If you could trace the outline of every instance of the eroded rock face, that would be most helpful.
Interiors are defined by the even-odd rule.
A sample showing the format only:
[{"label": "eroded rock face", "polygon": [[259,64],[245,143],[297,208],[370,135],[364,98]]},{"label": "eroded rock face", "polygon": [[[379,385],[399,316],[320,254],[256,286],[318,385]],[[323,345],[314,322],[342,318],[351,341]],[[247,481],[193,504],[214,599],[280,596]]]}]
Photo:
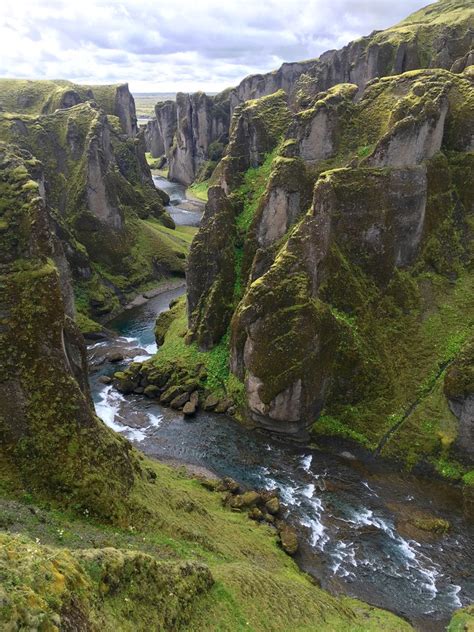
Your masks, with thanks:
[{"label": "eroded rock face", "polygon": [[383,288],[388,283],[395,267],[409,265],[416,258],[423,230],[427,190],[426,169],[420,167],[404,170],[393,170],[387,173],[376,169],[338,170],[321,177],[315,190],[313,206],[271,268],[248,291],[233,320],[232,370],[245,380],[249,408],[253,419],[265,427],[284,432],[299,432],[317,416],[325,399],[339,344],[340,326],[327,307],[317,303],[322,287],[330,283],[334,270],[330,262],[334,248],[339,249],[350,262],[361,269]]},{"label": "eroded rock face", "polygon": [[178,93],[176,99],[176,108],[177,124],[174,144],[170,150],[169,156],[170,170],[169,175],[171,179],[187,185],[192,183],[199,169],[208,158],[209,147],[213,142],[226,137],[229,123],[229,116],[225,109],[220,108],[213,98],[209,97],[202,92],[191,94]]},{"label": "eroded rock face", "polygon": [[[40,181],[40,194],[55,211],[55,231],[60,240],[75,283],[83,284],[81,291],[88,299],[88,312],[92,318],[101,318],[118,308],[123,296],[94,269],[94,263],[100,264],[101,269],[133,279],[131,285],[143,283],[147,275],[150,280],[164,276],[169,269],[168,263],[163,263],[152,250],[144,264],[141,251],[134,250],[134,244],[141,239],[157,241],[146,225],[138,220],[154,217],[170,228],[175,225],[164,209],[167,198],[161,195],[155,187],[144,154],[144,140],[142,135],[131,138],[122,132],[114,121],[95,104],[86,102],[36,118],[22,115],[12,121],[5,119],[0,131],[0,137],[6,141],[18,144],[40,159],[45,166]],[[177,253],[172,268],[184,275],[184,260]]]},{"label": "eroded rock face", "polygon": [[315,60],[311,60],[306,62],[285,63],[277,70],[273,72],[264,74],[251,75],[247,77],[234,89],[230,92],[230,104],[231,114],[233,114],[237,106],[246,101],[270,95],[280,90],[285,91],[289,96],[293,91],[297,81],[302,74],[313,68]]},{"label": "eroded rock face", "polygon": [[[358,87],[359,95],[374,78],[397,75],[412,70],[428,67],[450,69],[460,73],[472,63],[472,15],[462,0],[448,6],[431,6],[414,14],[398,25],[385,31],[374,32],[349,44],[341,49],[325,52],[320,58],[302,62],[285,63],[277,70],[269,73],[247,76],[237,87],[210,98],[200,93],[178,97],[180,113],[172,117],[172,125],[160,126],[160,137],[155,146],[164,147],[165,154],[176,129],[176,145],[170,155],[173,177],[184,184],[189,184],[199,171],[199,166],[209,158],[208,146],[215,140],[227,139],[233,116],[239,106],[249,100],[259,99],[283,89],[294,109],[305,108],[322,92],[340,84],[352,84]],[[331,156],[334,148],[335,121],[321,108],[310,124],[301,130],[301,154],[307,161],[319,161]],[[162,110],[163,105],[157,104],[157,120],[169,120],[169,113]],[[207,111],[206,115],[196,113],[202,109]]]},{"label": "eroded rock face", "polygon": [[[88,387],[84,341],[72,319],[67,301],[72,292],[64,266],[65,260],[53,231],[49,209],[40,194],[35,178],[40,171],[40,163],[25,151],[0,143],[0,183],[2,199],[9,204],[2,209],[0,308],[2,319],[0,334],[0,382],[2,386],[0,417],[2,459],[15,465],[26,489],[33,489],[47,496],[59,495],[78,507],[88,507],[88,511],[107,518],[117,519],[121,510],[119,506],[133,483],[135,464],[130,447],[106,430],[94,415]],[[88,471],[84,474],[83,459],[87,459]],[[109,488],[112,470],[117,476]],[[103,459],[97,458],[98,454],[108,455]],[[65,290],[66,304],[61,292]]]},{"label": "eroded rock face", "polygon": [[87,172],[87,203],[89,211],[102,222],[109,225],[114,229],[119,230],[122,228],[123,219],[118,208],[111,203],[106,184],[106,175],[111,167],[113,160],[110,137],[110,130],[103,120],[96,127],[97,131],[96,135],[92,140],[88,149]]},{"label": "eroded rock face", "polygon": [[206,206],[199,232],[193,241],[187,262],[187,280],[189,287],[187,298],[188,302],[188,317],[191,337],[204,349],[209,349],[219,341],[226,331],[231,317],[235,278],[234,259],[234,247],[235,231],[234,210],[220,187],[212,187],[209,191],[209,200]]},{"label": "eroded rock face", "polygon": [[129,91],[128,84],[117,86],[115,94],[114,114],[120,119],[123,129],[128,136],[133,137],[137,135],[138,131],[137,120],[135,108],[135,103],[133,97]]},{"label": "eroded rock face", "polygon": [[58,110],[71,108],[79,104],[88,102],[99,105],[105,113],[119,117],[123,132],[133,138],[138,132],[137,122],[134,99],[129,90],[128,84],[114,85],[83,86],[62,80],[58,81],[40,80],[9,80],[0,81],[0,90],[2,97],[0,105],[2,110],[23,114],[52,114]]},{"label": "eroded rock face", "polygon": [[444,379],[444,393],[448,400],[450,409],[458,420],[459,426],[458,435],[456,440],[457,448],[462,457],[469,462],[474,460],[474,343],[470,341],[447,370]]},{"label": "eroded rock face", "polygon": [[451,71],[457,73],[463,72],[467,68],[474,65],[474,50],[471,50],[461,57],[454,62],[451,68]]},{"label": "eroded rock face", "polygon": [[342,125],[341,117],[346,114],[357,91],[357,87],[353,84],[343,84],[325,93],[322,93],[312,108],[301,113],[296,119],[291,131],[298,144],[298,154],[305,163],[314,164],[332,157],[336,154],[338,145],[337,135]]},{"label": "eroded rock face", "polygon": [[147,122],[144,131],[144,136],[145,140],[146,150],[151,153],[152,157],[156,158],[165,155],[164,146],[162,136],[159,131],[158,127],[158,123],[156,119],[152,119]]},{"label": "eroded rock face", "polygon": [[290,114],[287,104],[286,95],[282,90],[267,97],[248,102],[236,111],[229,144],[226,153],[220,165],[220,184],[227,195],[240,184],[245,171],[252,167],[257,167],[262,164],[267,154],[274,150],[278,142],[285,132],[290,122]]},{"label": "eroded rock face", "polygon": [[444,131],[444,126],[449,104],[447,95],[443,93],[429,103],[434,107],[428,112],[424,112],[417,118],[409,115],[397,123],[380,141],[374,152],[367,161],[368,165],[380,167],[402,167],[419,164],[428,159],[432,158],[441,148]]},{"label": "eroded rock face", "polygon": [[155,113],[157,124],[157,132],[160,138],[163,149],[162,153],[166,155],[169,159],[169,153],[173,143],[177,125],[177,114],[176,101],[167,101],[159,103],[155,106]]}]

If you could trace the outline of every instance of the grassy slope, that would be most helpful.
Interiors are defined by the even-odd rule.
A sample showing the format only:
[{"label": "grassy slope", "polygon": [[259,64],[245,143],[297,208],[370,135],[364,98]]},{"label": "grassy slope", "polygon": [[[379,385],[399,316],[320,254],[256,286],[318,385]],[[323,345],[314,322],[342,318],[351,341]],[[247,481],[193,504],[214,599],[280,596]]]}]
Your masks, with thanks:
[{"label": "grassy slope", "polygon": [[208,196],[208,190],[210,185],[208,181],[201,182],[191,185],[188,189],[192,196],[193,196],[200,200],[207,202]]},{"label": "grassy slope", "polygon": [[162,574],[169,582],[174,581],[172,562],[188,561],[207,564],[216,580],[211,590],[193,599],[191,618],[185,629],[192,631],[209,630],[223,631],[250,630],[257,631],[316,630],[366,632],[373,630],[410,630],[410,626],[394,616],[351,599],[332,597],[314,585],[277,546],[275,532],[269,527],[250,522],[245,515],[232,512],[222,506],[219,493],[207,491],[198,481],[188,479],[182,473],[148,460],[143,464],[156,473],[157,483],[140,483],[135,491],[136,499],[147,506],[150,516],[142,521],[131,516],[128,528],[108,527],[97,523],[86,515],[80,516],[32,504],[29,494],[18,500],[9,491],[0,497],[2,528],[10,533],[1,543],[5,545],[0,560],[4,591],[9,595],[0,612],[0,621],[16,620],[23,621],[26,614],[52,620],[74,591],[104,630],[147,630],[157,614],[154,609],[160,602],[159,588],[150,581],[141,584],[138,575],[135,588],[129,577],[120,574],[115,561],[115,582],[104,580],[104,567],[117,555],[112,549],[120,550],[127,556],[138,550],[168,564],[162,567]]}]

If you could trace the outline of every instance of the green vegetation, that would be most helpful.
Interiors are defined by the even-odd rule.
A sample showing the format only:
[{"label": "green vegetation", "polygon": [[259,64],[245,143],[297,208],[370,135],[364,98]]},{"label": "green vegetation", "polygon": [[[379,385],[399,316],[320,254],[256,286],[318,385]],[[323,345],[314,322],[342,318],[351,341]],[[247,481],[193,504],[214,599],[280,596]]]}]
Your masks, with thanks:
[{"label": "green vegetation", "polygon": [[210,186],[209,181],[202,181],[204,182],[195,183],[190,186],[187,191],[191,194],[191,196],[203,201],[207,202],[208,196],[208,190]]},{"label": "green vegetation", "polygon": [[[179,228],[173,235],[173,222],[164,210],[163,201],[146,172],[139,148],[133,139],[125,138],[118,118],[110,115],[106,118],[103,113],[86,102],[39,117],[25,117],[12,119],[7,115],[0,116],[0,139],[19,144],[37,159],[36,179],[40,178],[43,172],[48,181],[48,203],[61,230],[73,276],[81,329],[87,332],[101,327],[95,323],[116,312],[137,293],[170,276],[183,275],[191,236]],[[98,92],[101,104],[110,109],[115,102],[116,86],[102,86]],[[50,89],[49,83],[33,82],[35,88]],[[31,181],[23,186],[37,186]],[[93,188],[87,185],[93,179]]]},{"label": "green vegetation", "polygon": [[411,626],[395,616],[349,598],[331,596],[316,586],[276,544],[276,532],[270,527],[249,521],[245,513],[232,512],[222,506],[221,494],[206,490],[199,482],[155,462],[143,459],[142,466],[150,472],[150,482],[138,482],[134,494],[149,510],[143,520],[133,514],[127,526],[105,525],[90,517],[47,507],[26,497],[22,501],[4,494],[0,495],[1,527],[7,532],[1,535],[0,571],[2,575],[2,606],[0,621],[3,625],[25,625],[26,621],[54,630],[67,620],[108,630],[149,630],[152,624],[158,629],[219,630],[230,632],[241,629],[257,632],[279,632],[286,629],[305,631],[315,630],[365,632],[410,630]]},{"label": "green vegetation", "polygon": [[166,171],[167,174],[167,170],[162,170],[159,169],[159,167],[162,163],[162,162],[158,157],[158,159],[153,157],[150,152],[146,152],[145,155],[146,161],[151,170],[156,171],[157,171],[162,175],[164,171]]},{"label": "green vegetation", "polygon": [[171,319],[165,334],[163,343],[152,361],[153,365],[162,369],[166,368],[178,372],[185,371],[190,374],[199,373],[203,376],[203,386],[207,391],[212,392],[221,397],[234,388],[236,382],[232,382],[233,386],[229,387],[229,337],[227,333],[217,345],[207,352],[200,351],[196,342],[189,343],[186,337],[188,328],[185,299],[181,298],[171,310]]},{"label": "green vegetation", "polygon": [[470,632],[474,627],[474,606],[471,605],[457,611],[454,614],[447,629],[447,632]]},{"label": "green vegetation", "polygon": [[274,150],[265,156],[262,164],[257,167],[250,167],[245,173],[243,177],[243,183],[233,192],[232,196],[235,200],[236,204],[242,207],[242,211],[238,214],[236,222],[238,228],[245,236],[254,218],[259,203],[266,189],[272,168],[272,164],[277,154],[277,149]]}]

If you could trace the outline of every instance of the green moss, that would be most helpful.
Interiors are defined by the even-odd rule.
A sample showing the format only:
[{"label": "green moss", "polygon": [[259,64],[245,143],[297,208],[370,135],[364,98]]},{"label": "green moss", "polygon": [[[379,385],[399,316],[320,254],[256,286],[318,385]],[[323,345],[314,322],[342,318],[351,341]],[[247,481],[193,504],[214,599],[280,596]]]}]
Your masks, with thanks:
[{"label": "green moss", "polygon": [[207,180],[197,183],[195,183],[188,188],[188,192],[193,196],[202,201],[207,201],[208,197],[208,191],[210,184]]},{"label": "green moss", "polygon": [[331,596],[315,585],[277,545],[275,532],[268,527],[249,522],[245,515],[232,512],[222,506],[221,495],[207,491],[200,483],[155,462],[146,460],[144,465],[156,475],[156,483],[144,482],[136,487],[136,498],[149,508],[146,517],[135,516],[128,528],[108,527],[86,516],[34,506],[0,496],[1,515],[7,525],[11,519],[24,536],[2,535],[0,563],[3,580],[1,622],[21,622],[29,618],[60,627],[57,616],[68,617],[84,627],[87,622],[107,630],[117,629],[145,631],[152,626],[168,629],[173,625],[195,631],[206,629],[227,630],[252,629],[258,632],[289,629],[310,630],[317,624],[322,631],[410,630],[410,626],[393,615],[348,598]]},{"label": "green moss", "polygon": [[229,334],[224,335],[220,342],[209,351],[205,352],[199,350],[197,343],[188,344],[186,339],[187,329],[186,304],[184,299],[180,299],[178,303],[170,310],[166,331],[159,350],[153,360],[153,365],[162,370],[166,368],[181,375],[181,382],[185,381],[185,375],[202,374],[206,376],[203,380],[203,389],[221,395],[235,390],[235,380],[232,384],[232,388],[228,388],[229,372]]},{"label": "green moss", "polygon": [[470,632],[470,631],[474,625],[474,606],[471,605],[459,610],[455,612],[447,628],[447,632]]},{"label": "green moss", "polygon": [[259,203],[262,196],[265,191],[272,168],[272,164],[277,153],[276,149],[267,155],[261,165],[255,168],[251,167],[244,173],[243,182],[233,193],[233,198],[237,205],[241,206],[242,210],[237,216],[236,222],[238,229],[244,232],[248,230],[256,212]]},{"label": "green moss", "polygon": [[463,479],[462,479],[464,484],[468,486],[474,486],[474,470],[472,470],[463,475]]},{"label": "green moss", "polygon": [[355,441],[365,446],[369,445],[367,438],[362,434],[345,425],[339,420],[327,415],[322,414],[312,426],[311,431],[314,436],[322,435],[323,436],[337,436]]}]

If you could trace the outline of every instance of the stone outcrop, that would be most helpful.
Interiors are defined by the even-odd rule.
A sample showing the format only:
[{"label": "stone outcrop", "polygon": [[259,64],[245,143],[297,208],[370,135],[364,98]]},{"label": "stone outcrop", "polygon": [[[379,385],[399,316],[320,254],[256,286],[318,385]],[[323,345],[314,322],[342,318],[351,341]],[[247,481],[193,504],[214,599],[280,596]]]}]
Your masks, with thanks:
[{"label": "stone outcrop", "polygon": [[[315,189],[312,208],[280,254],[278,260],[256,285],[251,285],[234,318],[232,368],[245,381],[250,413],[253,419],[274,431],[294,432],[311,423],[320,412],[327,397],[342,332],[340,325],[325,305],[312,302],[320,296],[322,286],[331,286],[330,258],[335,248],[340,249],[352,264],[376,279],[379,285],[386,286],[396,266],[406,266],[414,261],[422,232],[426,201],[426,171],[421,168],[406,170],[394,170],[387,174],[374,170],[340,170],[321,177]],[[290,312],[292,305],[301,307]]]},{"label": "stone outcrop", "polygon": [[444,378],[444,393],[448,400],[450,408],[459,421],[459,429],[456,441],[458,450],[468,462],[474,460],[474,345],[472,340],[459,355],[448,369]]},{"label": "stone outcrop", "polygon": [[287,128],[290,120],[290,115],[283,90],[266,97],[245,103],[239,110],[233,125],[229,145],[227,151],[219,166],[219,182],[227,195],[242,182],[243,175],[248,169],[260,166],[268,153],[274,149]]},{"label": "stone outcrop", "polygon": [[193,241],[187,262],[188,297],[188,314],[191,338],[197,341],[201,348],[208,349],[218,342],[226,330],[230,321],[235,280],[234,245],[235,233],[234,210],[220,187],[212,187],[209,191],[209,200],[206,206],[199,233]]},{"label": "stone outcrop", "polygon": [[161,141],[162,146],[162,150],[160,154],[152,154],[155,156],[164,154],[169,158],[169,153],[172,147],[177,125],[177,107],[175,101],[168,100],[167,101],[156,104],[155,108],[156,124],[156,128],[157,134]]},{"label": "stone outcrop", "polygon": [[123,132],[133,138],[138,132],[137,120],[134,101],[127,84],[113,85],[81,86],[65,80],[49,81],[10,79],[1,79],[0,84],[0,111],[12,112],[22,114],[51,114],[60,109],[66,109],[85,102],[97,103],[107,115],[118,116]]},{"label": "stone outcrop", "polygon": [[219,101],[199,92],[192,94],[178,93],[176,99],[176,114],[177,120],[176,131],[173,144],[169,152],[170,169],[169,174],[170,179],[188,185],[193,182],[200,168],[209,159],[209,149],[212,143],[226,141],[229,127],[229,114],[225,107],[220,107]]}]

